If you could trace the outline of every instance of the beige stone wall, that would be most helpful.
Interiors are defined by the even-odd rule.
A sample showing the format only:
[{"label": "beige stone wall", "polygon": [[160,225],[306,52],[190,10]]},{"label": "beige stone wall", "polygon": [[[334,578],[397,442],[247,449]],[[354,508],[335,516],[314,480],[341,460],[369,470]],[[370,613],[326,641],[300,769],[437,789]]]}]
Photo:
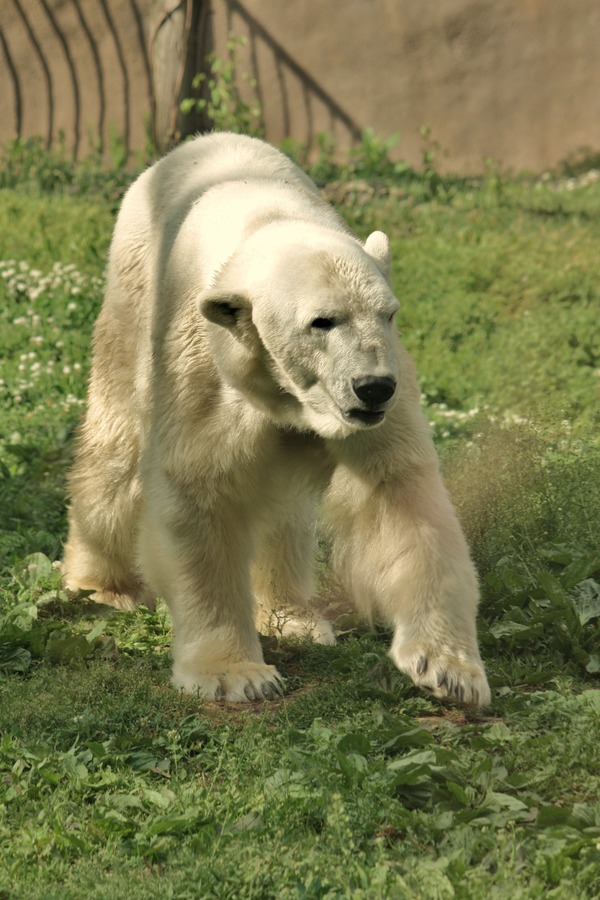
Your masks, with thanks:
[{"label": "beige stone wall", "polygon": [[368,125],[383,137],[399,132],[398,155],[415,163],[420,160],[423,146],[417,130],[426,124],[447,154],[443,165],[458,171],[480,170],[488,157],[512,168],[544,169],[584,148],[600,151],[600,2],[596,0],[204,0],[0,0],[0,141],[40,134],[51,144],[63,131],[68,146],[81,156],[96,142],[106,148],[116,133],[130,150],[143,149],[152,128],[165,146],[182,124],[174,95],[185,92],[185,82],[210,47],[223,54],[227,33],[232,30],[249,40],[238,68],[256,78],[258,96],[263,106],[268,138],[276,142],[287,134],[310,144],[321,131],[332,132],[340,147],[349,146]]},{"label": "beige stone wall", "polygon": [[333,127],[340,141],[348,142],[356,131],[370,125],[381,136],[400,133],[399,154],[404,158],[418,163],[423,149],[418,128],[429,125],[433,136],[447,152],[445,166],[463,171],[479,169],[489,157],[509,167],[540,169],[551,166],[583,147],[600,150],[600,2],[596,0],[304,0],[234,0],[214,4],[216,44],[222,47],[228,27],[249,37],[251,70],[258,80],[270,136],[275,140],[290,132],[301,139],[310,139],[318,129]]},{"label": "beige stone wall", "polygon": [[107,147],[116,134],[128,148],[144,147],[146,124],[151,114],[152,96],[148,49],[148,2],[135,0],[0,0],[0,141],[41,135],[47,144],[55,143],[62,133],[68,146],[78,155],[86,155],[93,146]]}]

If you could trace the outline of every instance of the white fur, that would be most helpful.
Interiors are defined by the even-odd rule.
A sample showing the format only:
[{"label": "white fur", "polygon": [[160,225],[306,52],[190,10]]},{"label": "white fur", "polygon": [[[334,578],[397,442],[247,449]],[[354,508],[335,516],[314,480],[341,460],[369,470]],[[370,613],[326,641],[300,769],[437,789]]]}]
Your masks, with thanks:
[{"label": "white fur", "polygon": [[219,133],[185,143],[143,174],[125,196],[111,247],[106,298],[96,326],[89,403],[71,481],[70,532],[63,563],[67,586],[97,590],[97,598],[124,608],[164,596],[174,623],[174,683],[209,698],[243,701],[282,693],[277,671],[264,663],[254,619],[275,624],[284,633],[308,626],[316,640],[333,641],[330,625],[320,616],[303,626],[313,593],[315,507],[322,497],[332,539],[334,564],[360,608],[379,611],[395,628],[390,655],[399,668],[437,694],[483,705],[491,699],[476,641],[477,582],[464,538],[442,482],[428,427],[422,415],[413,365],[399,342],[393,320],[398,304],[389,285],[390,255],[388,238],[377,231],[362,245],[321,197],[310,180],[279,152],[256,139]]}]

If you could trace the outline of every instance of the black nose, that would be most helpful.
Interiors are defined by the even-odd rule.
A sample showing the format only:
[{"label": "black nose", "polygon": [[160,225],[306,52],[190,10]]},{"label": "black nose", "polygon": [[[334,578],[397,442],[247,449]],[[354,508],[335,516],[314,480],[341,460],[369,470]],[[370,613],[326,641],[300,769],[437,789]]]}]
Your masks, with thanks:
[{"label": "black nose", "polygon": [[352,380],[352,386],[355,394],[363,403],[370,407],[377,407],[382,405],[392,397],[396,388],[396,381],[391,377],[364,376],[364,377]]}]

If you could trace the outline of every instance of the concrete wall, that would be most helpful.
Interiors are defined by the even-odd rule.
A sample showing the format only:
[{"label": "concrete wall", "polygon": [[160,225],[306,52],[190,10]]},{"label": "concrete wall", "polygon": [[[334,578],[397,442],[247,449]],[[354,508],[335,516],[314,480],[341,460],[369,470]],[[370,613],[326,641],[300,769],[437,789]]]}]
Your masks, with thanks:
[{"label": "concrete wall", "polygon": [[25,138],[40,134],[48,145],[55,143],[63,132],[67,146],[78,155],[86,155],[93,146],[105,147],[116,133],[128,148],[144,147],[146,122],[152,115],[152,91],[148,49],[148,3],[126,0],[0,0],[0,143],[18,136]]},{"label": "concrete wall", "polygon": [[0,0],[0,141],[40,134],[53,143],[61,130],[76,153],[83,156],[94,141],[107,146],[112,131],[120,135],[129,149],[143,148],[151,128],[165,145],[182,125],[173,94],[186,93],[185,81],[211,48],[223,55],[228,32],[233,30],[249,40],[237,66],[256,80],[269,140],[278,141],[287,134],[310,144],[320,131],[331,131],[342,148],[354,142],[367,125],[384,137],[399,132],[398,155],[412,162],[420,161],[423,145],[417,129],[426,124],[447,154],[443,165],[456,171],[476,171],[491,157],[507,167],[541,170],[585,148],[600,151],[600,3],[596,0],[203,0],[25,0]]}]

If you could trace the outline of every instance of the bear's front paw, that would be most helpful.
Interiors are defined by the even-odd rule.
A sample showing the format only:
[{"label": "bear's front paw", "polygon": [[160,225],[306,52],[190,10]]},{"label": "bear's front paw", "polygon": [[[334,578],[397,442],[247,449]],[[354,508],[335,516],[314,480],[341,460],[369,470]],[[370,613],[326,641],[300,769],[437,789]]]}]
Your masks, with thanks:
[{"label": "bear's front paw", "polygon": [[172,680],[174,685],[190,693],[195,693],[204,699],[214,701],[241,702],[269,700],[281,698],[284,692],[283,680],[274,666],[249,661],[238,663],[223,662],[222,666],[214,665],[208,666],[199,672],[185,671],[175,665]]},{"label": "bear's front paw", "polygon": [[393,646],[388,653],[399,670],[408,675],[417,686],[427,688],[437,697],[447,697],[460,703],[477,707],[485,707],[491,703],[491,693],[483,667],[478,657],[470,655],[463,651],[449,648],[441,648],[415,642],[409,645]]}]

